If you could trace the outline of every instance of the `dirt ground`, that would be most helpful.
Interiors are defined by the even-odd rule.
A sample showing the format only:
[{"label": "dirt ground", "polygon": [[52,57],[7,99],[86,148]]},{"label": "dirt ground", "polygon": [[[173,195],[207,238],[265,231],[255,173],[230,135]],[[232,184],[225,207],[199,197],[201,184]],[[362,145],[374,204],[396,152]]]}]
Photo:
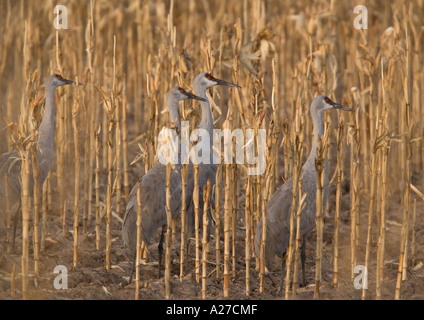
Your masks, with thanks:
[{"label": "dirt ground", "polygon": [[[90,220],[88,226],[89,234],[79,236],[77,269],[72,268],[73,256],[72,213],[68,208],[67,233],[63,234],[59,217],[55,214],[59,208],[51,208],[48,220],[48,233],[45,250],[41,255],[40,274],[37,278],[32,273],[29,283],[31,299],[134,299],[135,291],[135,283],[125,285],[132,267],[121,239],[121,224],[115,217],[112,221],[112,269],[108,271],[105,267],[105,227],[102,223],[101,252],[95,249],[95,226],[94,219]],[[339,285],[336,289],[332,287],[334,246],[333,246],[335,193],[330,191],[328,215],[325,219],[324,236],[323,281],[320,291],[322,299],[361,299],[361,290],[355,289],[350,277],[351,273],[350,260],[350,231],[349,194],[345,187],[345,193],[342,199],[342,211],[340,225],[339,268]],[[280,266],[277,258],[271,271],[265,278],[265,291],[259,294],[259,283],[258,274],[255,270],[255,258],[251,262],[251,294],[248,298],[245,294],[244,223],[244,195],[241,195],[237,223],[236,276],[230,283],[230,299],[246,300],[244,299],[267,300],[282,299],[282,294],[278,291],[281,274]],[[382,286],[382,295],[384,299],[394,299],[399,254],[402,208],[399,204],[390,202],[387,214],[387,227],[384,282]],[[6,250],[5,228],[1,225],[0,232],[0,299],[21,299],[21,237],[19,232],[15,252],[8,254]],[[416,230],[416,256],[408,255],[408,279],[402,282],[401,291],[401,299],[424,299],[424,269],[421,265],[424,260],[424,228],[419,214],[424,208],[418,200],[417,207],[418,216]],[[177,228],[177,237],[171,252],[172,262],[172,299],[194,300],[201,299],[201,283],[195,282],[194,265],[194,244],[192,243],[187,271],[181,283],[179,279],[179,257],[180,253],[179,230]],[[147,265],[141,267],[141,278],[142,282],[141,299],[164,299],[164,269],[159,280],[157,274],[157,265]],[[313,231],[307,242],[306,276],[307,286],[298,289],[297,299],[313,299],[315,271],[315,257],[316,235]],[[360,216],[361,235],[358,253],[358,264],[363,264],[365,254],[366,232],[368,217],[367,201],[363,195]],[[375,300],[376,240],[376,226],[374,221],[367,297]],[[214,272],[207,280],[207,299],[223,299],[223,280],[216,280]],[[68,270],[68,290],[58,290],[54,289],[54,281],[58,274],[54,273],[54,268],[58,265],[66,266]],[[148,249],[148,262],[158,261],[157,246],[160,230],[157,230],[153,243]],[[10,295],[12,269],[16,264],[15,297]],[[210,260],[214,260],[215,238],[211,244],[211,253]],[[215,266],[209,265],[208,272],[212,271]],[[33,261],[30,260],[30,270],[33,270]],[[32,259],[32,246],[30,245],[30,259]]]}]

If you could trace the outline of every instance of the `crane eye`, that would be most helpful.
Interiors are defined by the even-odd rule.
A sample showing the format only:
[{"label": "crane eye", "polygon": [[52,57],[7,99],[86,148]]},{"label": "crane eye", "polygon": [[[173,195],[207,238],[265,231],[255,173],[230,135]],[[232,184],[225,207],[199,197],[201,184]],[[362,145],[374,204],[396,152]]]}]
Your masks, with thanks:
[{"label": "crane eye", "polygon": [[178,89],[180,93],[185,94],[185,90],[183,88],[179,87],[178,88]]},{"label": "crane eye", "polygon": [[63,80],[63,77],[57,74],[56,73],[56,78],[61,81]]},{"label": "crane eye", "polygon": [[212,81],[216,79],[210,74],[208,72],[205,76],[207,79]]}]

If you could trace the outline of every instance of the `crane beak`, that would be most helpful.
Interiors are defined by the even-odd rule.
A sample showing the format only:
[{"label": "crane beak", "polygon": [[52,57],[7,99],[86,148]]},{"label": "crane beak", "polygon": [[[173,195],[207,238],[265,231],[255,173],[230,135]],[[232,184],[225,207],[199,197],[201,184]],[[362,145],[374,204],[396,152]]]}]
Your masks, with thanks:
[{"label": "crane beak", "polygon": [[84,84],[82,83],[76,82],[68,79],[64,79],[62,80],[66,83],[63,85],[73,85],[84,86]]},{"label": "crane beak", "polygon": [[333,108],[333,109],[337,109],[342,110],[349,111],[353,112],[354,110],[348,107],[346,107],[340,104],[333,102],[331,104]]},{"label": "crane beak", "polygon": [[186,91],[186,92],[183,93],[187,96],[187,100],[188,99],[198,100],[206,102],[207,100],[201,97],[195,95],[191,93]]},{"label": "crane beak", "polygon": [[214,78],[216,79],[212,80],[216,82],[216,85],[226,86],[240,88],[240,86],[236,84],[232,83],[231,82],[219,79]]}]

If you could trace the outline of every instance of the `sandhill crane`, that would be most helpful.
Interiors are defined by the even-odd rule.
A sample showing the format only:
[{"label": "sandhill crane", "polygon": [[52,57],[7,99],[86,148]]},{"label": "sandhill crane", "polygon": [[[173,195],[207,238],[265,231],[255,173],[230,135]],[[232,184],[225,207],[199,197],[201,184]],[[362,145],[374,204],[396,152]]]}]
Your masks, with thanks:
[{"label": "sandhill crane", "polygon": [[[160,279],[161,265],[161,260],[163,249],[164,234],[166,230],[167,222],[167,217],[165,208],[166,200],[166,165],[159,162],[144,175],[141,182],[142,207],[141,238],[147,245],[150,245],[150,240],[154,232],[162,225],[162,231],[158,247],[159,255],[159,260],[158,273]],[[135,257],[137,241],[137,228],[136,224],[137,218],[137,194],[138,182],[133,188],[130,193],[126,207],[126,211],[122,228],[122,236],[125,246],[130,249],[131,255],[134,259],[131,273],[129,283],[131,283],[135,262]],[[202,101],[205,99],[192,94],[180,87],[172,87],[167,94],[167,107],[170,117],[170,122],[180,128],[180,122],[177,108],[179,102],[186,99],[193,99]],[[179,191],[181,183],[181,164],[175,164],[175,170],[171,171],[170,189],[171,189],[171,212],[173,219],[179,214],[181,205],[181,191]]]},{"label": "sandhill crane", "polygon": [[[46,96],[45,110],[43,116],[39,129],[38,151],[39,167],[39,173],[40,191],[49,172],[53,158],[54,152],[54,140],[55,118],[56,109],[55,98],[55,88],[66,85],[83,85],[83,84],[68,80],[57,74],[53,74],[48,77],[45,82]],[[12,249],[14,247],[16,232],[20,209],[21,199],[21,181],[20,183],[21,164],[18,153],[13,149],[11,152],[4,154],[0,157],[0,208],[5,208],[5,176],[8,176],[9,194],[11,204],[15,207],[14,220],[14,228]],[[30,193],[33,194],[33,177],[30,173]],[[32,164],[30,170],[32,174]]]},{"label": "sandhill crane", "polygon": [[[209,141],[201,141],[197,142],[204,145],[201,152],[210,152],[210,163],[199,163],[199,223],[202,224],[203,210],[203,187],[206,186],[208,179],[210,180],[210,185],[213,186],[215,185],[217,167],[214,161],[214,156],[212,148],[213,142],[213,120],[211,107],[206,93],[207,89],[217,85],[241,88],[237,85],[228,81],[217,79],[210,74],[205,72],[197,75],[193,82],[193,90],[195,94],[205,99],[206,100],[200,102],[202,113],[202,117],[198,128],[204,130],[208,133]],[[194,188],[194,176],[192,166],[191,164],[188,173],[188,178],[187,193],[190,198],[186,203],[189,203],[189,207],[187,210],[187,235],[190,235],[195,225],[194,204],[192,200],[192,196]],[[210,235],[212,218],[210,211],[208,211],[209,222],[208,227],[208,235]],[[213,188],[211,188],[210,199],[211,206],[214,207],[214,203]]]},{"label": "sandhill crane", "polygon": [[[352,109],[343,106],[330,100],[327,96],[321,95],[312,100],[310,111],[313,122],[314,136],[312,148],[308,158],[302,168],[303,174],[303,191],[307,193],[305,203],[305,207],[301,213],[301,237],[303,238],[301,255],[302,273],[302,285],[305,285],[305,256],[306,239],[315,225],[316,201],[316,177],[315,160],[317,155],[318,137],[324,135],[324,129],[323,114],[325,110],[342,110],[353,111]],[[291,203],[293,183],[293,176],[283,184],[271,197],[266,206],[267,214],[267,225],[265,247],[265,265],[270,271],[275,255],[283,257],[289,244]],[[255,253],[259,256],[261,242],[262,240],[262,219],[261,219],[256,230],[255,239]],[[325,176],[324,205],[325,205],[328,193],[328,160],[326,157],[325,162]],[[280,285],[280,291],[282,288],[282,282],[284,275],[285,259],[282,264],[283,273]],[[294,231],[296,233],[296,225]]]}]

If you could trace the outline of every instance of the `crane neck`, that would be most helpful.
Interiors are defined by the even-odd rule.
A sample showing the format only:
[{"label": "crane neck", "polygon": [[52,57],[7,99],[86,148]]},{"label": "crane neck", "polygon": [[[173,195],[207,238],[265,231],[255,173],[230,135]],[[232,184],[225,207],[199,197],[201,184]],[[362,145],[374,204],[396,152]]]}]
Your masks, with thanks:
[{"label": "crane neck", "polygon": [[213,126],[212,114],[209,102],[200,102],[202,110],[202,117],[201,121],[199,125],[199,128],[207,130],[208,134],[209,132],[212,138]]},{"label": "crane neck", "polygon": [[[204,150],[208,149],[210,154],[210,163],[213,163],[213,154],[212,150],[213,142],[213,118],[210,104],[206,92],[207,88],[195,82],[193,85],[194,94],[207,100],[205,101],[200,101],[200,105],[202,110],[202,114],[201,121],[199,125],[199,129],[205,130],[208,134],[209,138],[209,145],[201,140],[197,143],[201,143],[205,147],[201,148]],[[200,137],[200,132],[199,135]]]},{"label": "crane neck", "polygon": [[48,87],[46,90],[46,100],[44,114],[39,129],[39,142],[40,156],[41,158],[50,157],[53,155],[54,138],[55,118],[56,111],[55,96],[55,88]]},{"label": "crane neck", "polygon": [[[314,164],[315,163],[315,159],[317,156],[318,141],[318,137],[320,137],[324,135],[324,129],[323,114],[312,113],[313,127],[313,135],[314,133],[312,147],[307,162],[311,160]],[[327,162],[327,158],[326,156],[326,160]]]},{"label": "crane neck", "polygon": [[313,132],[314,134],[312,147],[311,151],[310,156],[313,156],[313,158],[316,158],[317,154],[318,142],[318,137],[320,137],[324,135],[324,125],[322,120],[320,123],[315,123],[314,121],[314,128]]},{"label": "crane neck", "polygon": [[206,92],[207,88],[197,83],[194,83],[194,88],[193,88],[195,95],[196,95],[205,99],[207,100],[205,101],[200,101],[201,111],[202,109],[202,114],[201,121],[198,128],[206,130],[209,134],[212,142],[213,132],[213,120],[212,113],[209,101]]},{"label": "crane neck", "polygon": [[[323,113],[319,114],[315,113],[315,114],[311,112],[313,123],[314,128],[313,130],[314,134],[312,148],[309,156],[304,166],[310,170],[312,169],[314,173],[316,172],[315,165],[315,159],[317,158],[318,138],[324,135],[324,130]],[[324,207],[326,203],[328,195],[329,167],[328,160],[328,156],[329,155],[325,154],[324,171]]]},{"label": "crane neck", "polygon": [[178,132],[181,132],[181,127],[178,110],[178,103],[179,101],[172,96],[171,97],[167,97],[167,109],[169,114],[169,118],[171,125],[176,126],[174,127],[178,128]]}]

